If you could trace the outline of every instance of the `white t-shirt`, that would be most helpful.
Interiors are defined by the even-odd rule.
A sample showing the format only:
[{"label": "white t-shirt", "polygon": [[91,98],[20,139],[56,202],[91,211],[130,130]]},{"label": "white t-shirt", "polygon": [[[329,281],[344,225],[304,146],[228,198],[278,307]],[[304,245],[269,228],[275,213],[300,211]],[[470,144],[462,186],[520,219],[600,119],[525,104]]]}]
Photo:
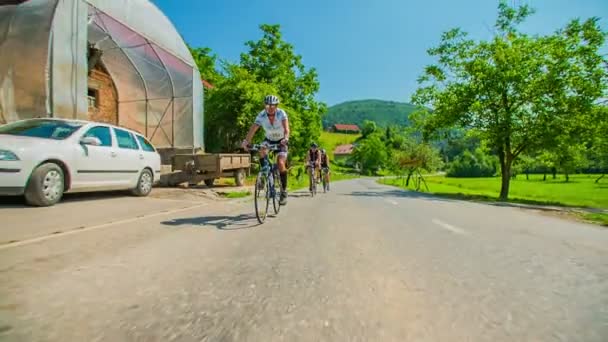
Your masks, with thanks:
[{"label": "white t-shirt", "polygon": [[264,110],[258,114],[255,120],[255,124],[260,126],[264,129],[266,138],[272,141],[277,141],[281,140],[285,137],[285,133],[283,125],[283,121],[288,120],[287,114],[284,110],[277,108],[275,115],[275,119],[272,125],[265,110]]}]

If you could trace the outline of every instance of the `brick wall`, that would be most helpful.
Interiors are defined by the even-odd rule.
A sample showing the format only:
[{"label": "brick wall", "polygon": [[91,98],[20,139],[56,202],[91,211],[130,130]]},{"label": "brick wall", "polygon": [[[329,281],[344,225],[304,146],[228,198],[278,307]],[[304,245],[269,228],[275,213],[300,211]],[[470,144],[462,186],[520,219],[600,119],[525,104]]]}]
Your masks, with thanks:
[{"label": "brick wall", "polygon": [[[90,98],[88,116],[89,114],[89,120],[114,124],[118,124],[118,110],[116,89],[112,79],[99,63],[91,72],[88,78],[89,91],[89,95],[96,97],[96,101]],[[96,108],[93,104],[93,101],[97,102]]]}]

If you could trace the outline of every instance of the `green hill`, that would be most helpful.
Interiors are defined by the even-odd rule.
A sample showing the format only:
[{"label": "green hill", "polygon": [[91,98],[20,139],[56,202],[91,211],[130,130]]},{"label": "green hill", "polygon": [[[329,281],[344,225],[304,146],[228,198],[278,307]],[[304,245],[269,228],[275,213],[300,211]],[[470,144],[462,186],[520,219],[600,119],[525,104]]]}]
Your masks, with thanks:
[{"label": "green hill", "polygon": [[357,101],[350,101],[335,105],[329,108],[327,113],[323,118],[323,127],[326,128],[336,124],[355,124],[360,126],[364,120],[370,120],[375,121],[378,126],[384,127],[390,124],[396,124],[404,126],[409,124],[408,118],[410,113],[414,112],[417,107],[411,104],[391,101],[375,100],[359,100]]}]

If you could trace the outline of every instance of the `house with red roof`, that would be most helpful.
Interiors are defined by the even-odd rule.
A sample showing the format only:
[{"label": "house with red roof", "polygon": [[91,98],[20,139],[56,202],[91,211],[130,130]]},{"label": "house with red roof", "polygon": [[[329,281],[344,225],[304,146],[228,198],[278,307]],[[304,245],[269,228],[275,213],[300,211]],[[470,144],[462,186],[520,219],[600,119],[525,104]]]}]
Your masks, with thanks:
[{"label": "house with red roof", "polygon": [[334,152],[334,161],[345,165],[352,165],[352,157],[351,159],[354,149],[354,145],[352,144],[346,144],[342,145],[339,145],[335,147]]},{"label": "house with red roof", "polygon": [[332,133],[333,132],[346,133],[356,134],[360,133],[360,129],[357,125],[351,124],[334,124],[331,128]]}]

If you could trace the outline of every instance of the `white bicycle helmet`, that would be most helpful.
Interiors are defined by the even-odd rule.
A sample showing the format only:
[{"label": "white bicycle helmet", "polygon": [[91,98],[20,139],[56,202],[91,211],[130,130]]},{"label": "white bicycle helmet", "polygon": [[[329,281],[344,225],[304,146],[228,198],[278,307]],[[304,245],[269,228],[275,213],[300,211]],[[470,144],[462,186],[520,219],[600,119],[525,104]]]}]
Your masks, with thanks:
[{"label": "white bicycle helmet", "polygon": [[267,95],[264,100],[264,103],[267,105],[277,105],[279,104],[279,100],[277,96],[273,95]]}]

